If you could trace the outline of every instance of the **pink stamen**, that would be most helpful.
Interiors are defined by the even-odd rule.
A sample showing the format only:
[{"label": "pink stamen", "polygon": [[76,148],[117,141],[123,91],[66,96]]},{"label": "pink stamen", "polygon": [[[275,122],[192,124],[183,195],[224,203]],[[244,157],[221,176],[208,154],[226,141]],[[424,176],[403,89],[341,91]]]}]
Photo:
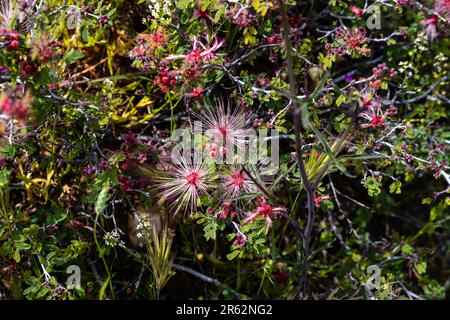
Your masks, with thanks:
[{"label": "pink stamen", "polygon": [[374,116],[371,120],[371,126],[374,128],[378,126],[379,127],[383,127],[385,125],[385,121],[383,117],[379,116]]},{"label": "pink stamen", "polygon": [[234,172],[233,172],[230,179],[230,182],[234,185],[239,186],[237,187],[242,187],[245,181],[245,177],[243,173],[238,171]]},{"label": "pink stamen", "polygon": [[192,186],[196,186],[200,179],[200,175],[196,172],[192,172],[187,175],[186,176],[186,180],[188,184]]}]

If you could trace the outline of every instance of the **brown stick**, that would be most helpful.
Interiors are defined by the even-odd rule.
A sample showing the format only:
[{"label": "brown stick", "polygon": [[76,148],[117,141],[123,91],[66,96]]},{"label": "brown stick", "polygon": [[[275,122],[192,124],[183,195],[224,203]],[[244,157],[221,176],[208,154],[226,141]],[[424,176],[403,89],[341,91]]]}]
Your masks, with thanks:
[{"label": "brown stick", "polygon": [[104,63],[108,60],[108,58],[104,58],[94,65],[91,66],[79,72],[72,75],[72,78],[76,78],[84,74],[93,70],[98,66]]}]

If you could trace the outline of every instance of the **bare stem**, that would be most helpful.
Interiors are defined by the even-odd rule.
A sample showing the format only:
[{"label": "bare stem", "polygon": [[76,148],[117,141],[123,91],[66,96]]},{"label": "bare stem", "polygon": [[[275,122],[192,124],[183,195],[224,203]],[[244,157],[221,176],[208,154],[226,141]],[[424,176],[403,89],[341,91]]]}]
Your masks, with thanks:
[{"label": "bare stem", "polygon": [[[303,163],[301,116],[301,107],[298,103],[298,101],[292,100],[290,101],[293,103],[294,109],[292,113],[294,122],[297,163],[305,190],[307,194],[307,204],[308,210],[307,223],[303,235],[302,256],[303,258],[300,282],[295,292],[300,298],[304,298],[306,296],[307,278],[309,259],[310,243],[310,237],[315,216],[314,199],[314,193],[313,186],[307,175],[304,162]],[[290,91],[292,95],[297,96],[297,87],[295,79],[291,50],[292,50],[289,38],[289,21],[285,4],[283,0],[280,0],[280,6],[283,23],[283,36],[286,53],[286,60]]]}]

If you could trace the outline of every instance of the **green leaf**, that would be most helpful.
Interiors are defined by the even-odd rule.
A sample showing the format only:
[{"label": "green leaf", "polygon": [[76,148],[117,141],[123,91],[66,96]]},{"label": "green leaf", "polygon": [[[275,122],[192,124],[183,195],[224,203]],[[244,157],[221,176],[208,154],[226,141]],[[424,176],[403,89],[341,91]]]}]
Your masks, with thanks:
[{"label": "green leaf", "polygon": [[402,194],[401,193],[401,189],[402,185],[401,181],[397,180],[391,184],[389,188],[390,193]]},{"label": "green leaf", "polygon": [[369,196],[374,197],[380,194],[381,192],[381,183],[377,180],[371,176],[370,176],[366,178],[363,183],[365,188],[367,189],[368,193]]},{"label": "green leaf", "polygon": [[78,60],[83,58],[84,56],[84,54],[82,52],[74,50],[72,50],[66,54],[65,58],[65,62],[68,64],[72,64]]},{"label": "green leaf", "polygon": [[111,17],[116,13],[117,9],[118,8],[114,8],[110,10],[107,15],[109,17]]},{"label": "green leaf", "polygon": [[108,286],[110,279],[108,278],[103,284],[100,291],[99,292],[99,300],[104,300],[104,298],[107,286]]},{"label": "green leaf", "polygon": [[344,155],[338,158],[338,160],[344,161],[351,160],[363,160],[376,159],[387,158],[387,156],[383,154],[360,154],[358,155]]},{"label": "green leaf", "polygon": [[346,97],[344,95],[340,95],[336,101],[336,106],[338,106],[338,107],[343,103],[346,101]]},{"label": "green leaf", "polygon": [[89,30],[87,28],[83,28],[81,32],[82,38],[84,42],[88,42],[89,38]]},{"label": "green leaf", "polygon": [[55,83],[58,81],[58,77],[55,71],[49,69],[49,68],[44,68],[36,75],[35,80],[35,86],[41,85],[45,85],[51,83]]},{"label": "green leaf", "polygon": [[14,260],[18,263],[20,262],[20,252],[16,250],[14,251],[13,252],[13,256],[12,256]]},{"label": "green leaf", "polygon": [[52,225],[58,224],[59,223],[63,221],[67,218],[67,213],[60,209],[57,209],[56,211],[47,217],[47,224]]},{"label": "green leaf", "polygon": [[204,225],[204,235],[207,241],[208,240],[210,239],[215,240],[216,238],[216,230],[217,232],[218,224],[214,221],[207,221],[209,222]]},{"label": "green leaf", "polygon": [[11,171],[7,169],[1,169],[0,172],[0,189],[5,190],[9,185],[9,183]]},{"label": "green leaf", "polygon": [[239,250],[235,250],[233,251],[226,256],[229,261],[233,260],[234,259],[238,256],[241,251]]},{"label": "green leaf", "polygon": [[18,151],[18,147],[17,146],[12,144],[8,144],[8,145],[4,147],[0,147],[0,155],[7,158],[13,158],[17,152]]},{"label": "green leaf", "polygon": [[101,212],[105,209],[107,202],[109,198],[109,194],[108,193],[110,188],[110,184],[109,180],[108,180],[104,182],[101,190],[97,198],[95,206],[95,211],[97,214]]},{"label": "green leaf", "polygon": [[419,275],[423,274],[425,273],[427,268],[427,264],[426,261],[422,261],[414,265],[415,269]]}]

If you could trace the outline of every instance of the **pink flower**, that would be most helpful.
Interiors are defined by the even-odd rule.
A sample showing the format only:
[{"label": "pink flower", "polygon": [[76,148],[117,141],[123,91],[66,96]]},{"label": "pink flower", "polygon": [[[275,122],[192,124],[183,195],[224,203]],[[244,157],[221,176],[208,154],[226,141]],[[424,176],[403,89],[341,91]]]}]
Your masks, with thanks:
[{"label": "pink flower", "polygon": [[275,208],[268,204],[265,197],[262,197],[256,201],[258,206],[256,210],[252,212],[248,212],[246,217],[243,221],[243,223],[248,223],[248,222],[252,223],[259,216],[265,217],[264,218],[266,222],[269,227],[272,225],[272,218],[276,217],[281,216],[287,212],[287,208],[281,207],[275,207]]},{"label": "pink flower", "polygon": [[382,81],[377,80],[375,81],[369,81],[369,85],[371,88],[378,89],[380,88],[382,83],[380,82]]},{"label": "pink flower", "polygon": [[216,37],[213,44],[209,49],[206,45],[204,45],[196,36],[193,41],[193,48],[190,53],[183,55],[171,55],[165,58],[165,60],[170,60],[185,59],[191,62],[197,62],[201,60],[203,61],[207,61],[215,58],[214,52],[218,50],[222,46],[224,42],[222,41],[218,41]]},{"label": "pink flower", "polygon": [[196,9],[194,9],[194,17],[196,17],[200,19],[200,21],[204,22],[208,21],[206,20],[208,19],[214,23],[213,19],[211,18],[209,14],[209,10],[207,9],[203,10],[202,6],[198,4]]},{"label": "pink flower", "polygon": [[236,234],[236,237],[233,243],[233,246],[237,246],[241,248],[247,243],[247,239],[245,235],[239,232],[239,233]]},{"label": "pink flower", "polygon": [[320,202],[323,202],[321,201],[331,198],[327,195],[322,195],[317,197],[314,193],[313,197],[314,199],[314,204],[317,209],[320,205]]},{"label": "pink flower", "polygon": [[362,16],[363,12],[363,10],[353,5],[351,6],[350,7],[350,11],[354,14],[355,14],[356,17],[359,18]]},{"label": "pink flower", "polygon": [[276,35],[269,36],[267,40],[269,44],[277,44],[282,42],[282,38],[279,35],[275,34]]},{"label": "pink flower", "polygon": [[158,183],[156,187],[163,190],[160,194],[162,197],[175,199],[170,206],[175,208],[175,213],[184,208],[185,213],[188,209],[197,210],[197,202],[202,194],[208,194],[209,185],[210,181],[208,177],[209,172],[205,163],[197,164],[188,164],[186,159],[180,154],[179,155],[172,157],[173,163],[165,173],[165,175],[156,179]]},{"label": "pink flower", "polygon": [[444,16],[447,15],[447,21],[449,21],[450,17],[450,0],[437,0],[435,3],[435,11],[439,14]]},{"label": "pink flower", "polygon": [[9,96],[5,95],[0,103],[0,111],[6,115],[13,117],[20,123],[18,124],[24,124],[29,113],[29,110],[31,106],[32,98],[28,90],[22,99],[18,99],[13,101]]},{"label": "pink flower", "polygon": [[396,1],[398,6],[401,7],[403,7],[407,5],[412,5],[414,1],[415,0],[398,0]]},{"label": "pink flower", "polygon": [[438,20],[437,16],[434,15],[427,19],[426,19],[421,22],[424,27],[425,25],[425,33],[430,40],[433,41],[437,36],[437,24]]},{"label": "pink flower", "polygon": [[216,147],[220,147],[224,144],[226,144],[226,149],[221,150],[234,151],[229,148],[235,146],[242,149],[246,143],[244,135],[246,130],[250,128],[251,115],[249,115],[244,105],[240,102],[232,111],[232,107],[229,102],[226,107],[225,104],[222,100],[218,100],[218,104],[217,107],[209,106],[194,114],[202,123],[206,132],[212,135],[212,141]]},{"label": "pink flower", "polygon": [[372,99],[367,97],[363,97],[361,100],[361,105],[364,107],[370,106],[371,105],[373,101]]},{"label": "pink flower", "polygon": [[368,120],[370,122],[361,125],[361,128],[373,127],[372,128],[380,127],[380,128],[385,126],[386,113],[382,113],[381,106],[377,103],[375,103],[368,107],[367,111],[364,112],[359,114],[359,116],[364,118]]},{"label": "pink flower", "polygon": [[1,111],[6,114],[11,114],[12,112],[13,101],[10,99],[8,95],[5,95],[1,101],[0,104],[0,111]]},{"label": "pink flower", "polygon": [[18,47],[19,45],[19,44],[18,40],[12,40],[9,45],[8,48],[13,49]]},{"label": "pink flower", "polygon": [[332,44],[328,43],[326,46],[327,51],[335,55],[340,56],[344,55],[346,53],[350,55],[354,55],[355,54],[367,56],[370,55],[370,49],[365,46],[367,42],[366,32],[364,28],[358,28],[356,27],[349,30],[342,28],[337,29],[335,33],[335,39],[336,41]]},{"label": "pink flower", "polygon": [[438,21],[438,20],[437,16],[434,15],[432,16],[431,17],[426,19],[421,22],[423,26],[436,25]]},{"label": "pink flower", "polygon": [[203,95],[203,87],[201,86],[196,88],[191,92],[193,93],[189,93],[185,96],[192,97],[202,97]]},{"label": "pink flower", "polygon": [[223,182],[221,186],[221,192],[224,198],[236,198],[245,193],[252,193],[256,192],[256,186],[253,182],[247,175],[244,171],[238,168],[233,168],[229,175],[222,176]]},{"label": "pink flower", "polygon": [[224,209],[218,214],[218,217],[221,219],[225,219],[228,217],[233,218],[236,216],[236,212],[233,209],[232,203],[228,201],[224,201],[226,202],[223,202]]}]

